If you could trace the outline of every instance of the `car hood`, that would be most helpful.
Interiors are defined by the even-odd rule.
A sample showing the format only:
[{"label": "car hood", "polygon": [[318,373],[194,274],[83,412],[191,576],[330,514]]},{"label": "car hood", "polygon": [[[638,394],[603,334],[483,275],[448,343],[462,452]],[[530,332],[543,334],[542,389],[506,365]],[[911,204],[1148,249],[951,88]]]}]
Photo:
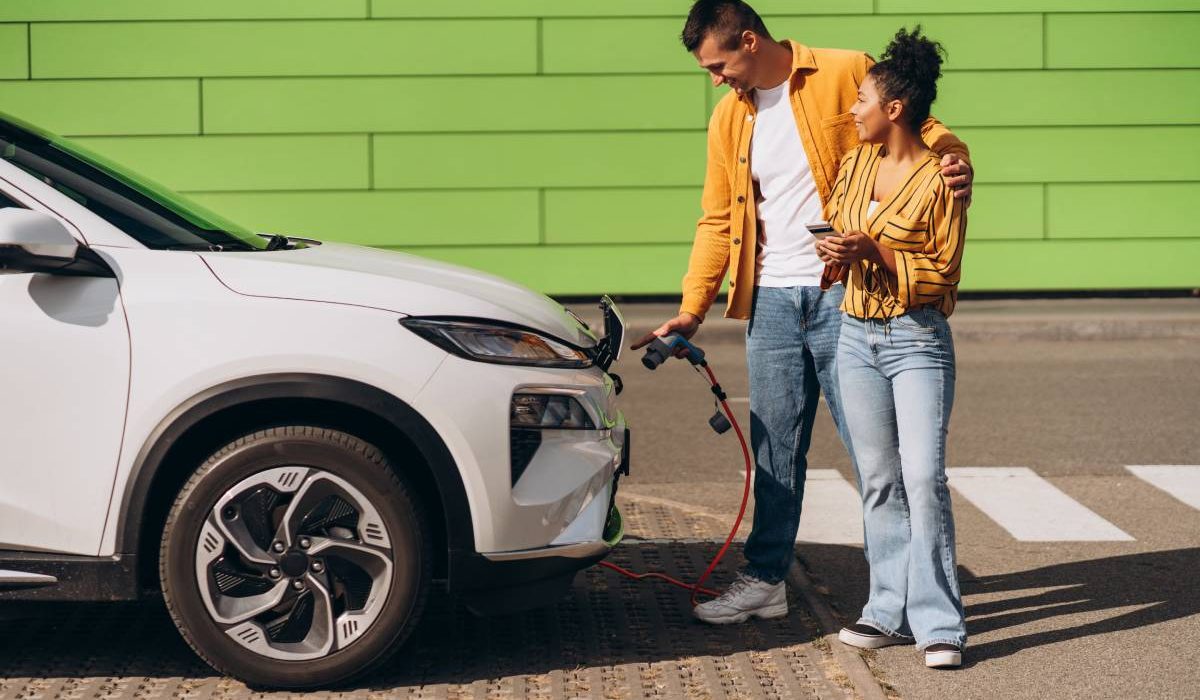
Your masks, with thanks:
[{"label": "car hood", "polygon": [[335,243],[325,243],[304,248],[264,252],[217,252],[200,254],[217,278],[234,292],[251,296],[305,300],[379,308],[411,316],[463,316],[504,321],[537,329],[582,347],[593,347],[597,338],[556,301],[519,284],[477,270],[403,253]]}]

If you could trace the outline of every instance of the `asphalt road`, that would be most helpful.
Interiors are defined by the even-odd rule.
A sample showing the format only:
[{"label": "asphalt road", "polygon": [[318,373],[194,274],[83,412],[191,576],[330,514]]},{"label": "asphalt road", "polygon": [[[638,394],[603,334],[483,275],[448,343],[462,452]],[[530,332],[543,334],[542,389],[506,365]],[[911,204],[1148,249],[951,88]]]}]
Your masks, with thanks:
[{"label": "asphalt road", "polygon": [[[951,423],[948,455],[950,467],[1022,467],[1129,538],[1094,541],[1035,541],[1014,535],[1003,524],[1047,489],[1040,482],[1027,497],[983,493],[986,511],[962,495],[963,481],[952,475],[960,570],[970,637],[963,670],[952,672],[927,671],[911,647],[894,647],[869,655],[869,662],[884,685],[902,698],[1199,697],[1200,671],[1200,511],[1130,472],[1127,465],[1200,465],[1200,345],[1194,339],[1164,338],[1143,340],[959,340],[957,396]],[[741,458],[733,432],[718,437],[705,424],[714,407],[706,383],[683,361],[674,361],[652,373],[640,366],[640,353],[627,353],[615,369],[625,378],[624,409],[633,428],[633,473],[621,488],[731,516],[741,495]],[[867,570],[860,546],[846,543],[799,544],[798,553],[840,617],[851,622],[866,600]],[[743,424],[748,427],[747,383],[743,341],[734,334],[697,335]],[[850,462],[824,405],[819,410],[809,457],[810,469],[832,469],[853,485]],[[649,331],[634,324],[631,337]]]}]

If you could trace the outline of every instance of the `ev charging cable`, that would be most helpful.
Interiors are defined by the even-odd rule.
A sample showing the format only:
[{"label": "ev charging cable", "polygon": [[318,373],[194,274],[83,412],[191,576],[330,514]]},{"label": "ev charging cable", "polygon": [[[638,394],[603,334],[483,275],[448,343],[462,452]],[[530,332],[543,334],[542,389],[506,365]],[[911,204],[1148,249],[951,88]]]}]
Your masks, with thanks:
[{"label": "ev charging cable", "polygon": [[747,508],[750,493],[753,465],[749,449],[741,428],[727,402],[727,397],[706,359],[703,351],[678,334],[674,333],[654,340],[647,349],[642,361],[646,369],[654,370],[678,351],[682,351],[682,357],[688,360],[697,372],[706,378],[715,397],[718,408],[708,422],[715,432],[722,434],[732,427],[737,435],[744,456],[745,472],[743,492],[739,511],[735,521],[721,548],[695,583],[689,584],[659,572],[637,573],[603,560],[599,565],[636,580],[655,579],[662,580],[691,592],[691,603],[695,607],[699,595],[719,596],[718,592],[702,586],[724,557],[739,529]]}]

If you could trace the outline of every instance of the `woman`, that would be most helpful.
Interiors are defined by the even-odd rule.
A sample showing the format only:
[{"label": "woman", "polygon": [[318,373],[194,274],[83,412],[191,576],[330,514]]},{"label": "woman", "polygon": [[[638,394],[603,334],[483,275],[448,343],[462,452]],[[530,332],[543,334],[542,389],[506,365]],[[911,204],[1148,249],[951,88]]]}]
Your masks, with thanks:
[{"label": "woman", "polygon": [[833,276],[848,274],[837,360],[844,415],[857,460],[864,511],[865,546],[870,567],[870,596],[858,622],[839,633],[841,642],[865,649],[915,642],[924,652],[927,667],[959,667],[967,633],[956,573],[954,527],[945,473],[945,444],[955,385],[954,347],[946,319],[955,308],[966,222],[964,200],[956,198],[918,132],[935,98],[943,49],[922,35],[918,26],[913,32],[898,31],[879,63],[869,69],[852,112],[863,144],[845,156],[825,216],[840,235],[818,242],[818,251]]}]

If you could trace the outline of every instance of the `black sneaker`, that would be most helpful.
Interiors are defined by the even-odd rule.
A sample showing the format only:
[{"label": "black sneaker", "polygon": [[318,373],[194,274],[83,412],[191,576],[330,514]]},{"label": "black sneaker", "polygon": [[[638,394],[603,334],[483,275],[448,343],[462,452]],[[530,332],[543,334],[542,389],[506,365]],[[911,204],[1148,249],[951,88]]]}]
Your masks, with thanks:
[{"label": "black sneaker", "polygon": [[859,623],[841,629],[838,636],[841,642],[850,646],[865,649],[876,649],[894,645],[913,644],[913,640],[907,638],[889,635],[869,625]]},{"label": "black sneaker", "polygon": [[928,646],[924,650],[926,666],[930,668],[956,668],[961,666],[961,648],[957,645],[945,643],[939,643]]}]

